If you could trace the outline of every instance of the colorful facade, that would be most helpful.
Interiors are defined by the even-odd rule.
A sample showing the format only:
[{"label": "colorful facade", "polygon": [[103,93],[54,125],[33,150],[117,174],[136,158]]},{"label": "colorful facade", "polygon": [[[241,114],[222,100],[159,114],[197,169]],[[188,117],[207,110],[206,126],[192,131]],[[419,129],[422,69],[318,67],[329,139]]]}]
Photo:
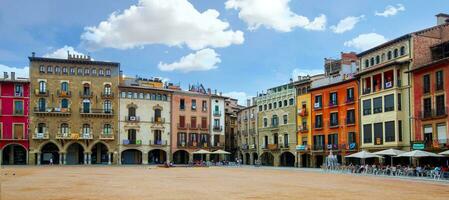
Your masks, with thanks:
[{"label": "colorful facade", "polygon": [[34,164],[83,164],[108,164],[117,163],[118,155],[117,141],[118,135],[118,119],[119,103],[118,92],[120,64],[114,62],[92,61],[90,57],[69,55],[67,59],[61,59],[37,57],[33,55],[30,59],[30,88],[31,92],[30,99],[30,140],[29,163]]},{"label": "colorful facade", "polygon": [[296,96],[297,116],[297,144],[296,148],[299,167],[308,167],[311,165],[310,160],[310,149],[312,142],[312,134],[311,123],[312,125],[311,116],[311,96],[309,91],[310,87],[311,80],[310,76],[305,76],[303,77],[298,77],[298,81],[294,82],[296,90],[297,98]]},{"label": "colorful facade", "polygon": [[449,89],[449,42],[443,42],[428,49],[431,54],[432,59],[429,63],[415,67],[409,71],[412,75],[413,83],[413,105],[414,109],[413,114],[415,122],[414,127],[414,135],[412,139],[412,149],[422,149],[430,151],[438,152],[446,150],[449,148],[449,133],[448,129],[449,119],[448,115]]},{"label": "colorful facade", "polygon": [[9,165],[28,164],[28,151],[29,147],[28,138],[28,128],[29,126],[28,122],[29,104],[29,80],[24,78],[16,77],[14,72],[11,72],[10,77],[8,72],[4,72],[4,77],[0,79],[0,136],[0,164],[5,165]]},{"label": "colorful facade", "polygon": [[244,164],[250,165],[254,165],[258,159],[258,153],[257,149],[258,145],[257,124],[257,107],[248,103],[247,107],[244,108],[238,111],[237,116],[237,145],[239,149],[239,156],[243,161]]}]

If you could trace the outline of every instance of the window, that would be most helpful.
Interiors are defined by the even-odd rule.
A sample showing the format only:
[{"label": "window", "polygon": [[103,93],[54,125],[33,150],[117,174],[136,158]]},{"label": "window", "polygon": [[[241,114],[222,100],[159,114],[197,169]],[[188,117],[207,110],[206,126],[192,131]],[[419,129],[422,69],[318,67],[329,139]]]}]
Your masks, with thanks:
[{"label": "window", "polygon": [[282,101],[279,101],[278,104],[279,108],[283,107],[282,106]]},{"label": "window", "polygon": [[374,144],[377,145],[382,145],[383,143],[383,123],[375,123],[374,126],[374,139],[375,137]]},{"label": "window", "polygon": [[262,111],[262,105],[259,105],[259,112]]},{"label": "window", "polygon": [[39,98],[38,103],[38,111],[41,112],[45,112],[46,110],[46,100],[43,98]]},{"label": "window", "polygon": [[273,108],[276,109],[277,107],[277,102],[274,102],[273,104]]},{"label": "window", "polygon": [[137,139],[136,134],[136,130],[134,129],[129,129],[128,132],[128,140],[129,144],[135,144]]},{"label": "window", "polygon": [[445,101],[445,95],[443,94],[444,95],[439,95],[435,97],[436,99],[436,115],[439,116],[445,115],[447,114],[446,111],[445,104],[446,106]]},{"label": "window", "polygon": [[423,114],[423,118],[426,118],[431,117],[431,112],[432,106],[431,99],[430,97],[428,98],[423,99],[423,110],[424,108],[423,112],[424,110]]},{"label": "window", "polygon": [[63,74],[67,74],[67,67],[62,67],[62,72]]},{"label": "window", "polygon": [[92,71],[92,75],[95,76],[97,75],[97,72],[96,68],[93,68]]},{"label": "window", "polygon": [[52,73],[53,71],[53,67],[51,66],[47,66],[47,73]]},{"label": "window", "polygon": [[363,127],[363,143],[372,143],[372,125],[370,124],[365,124]]},{"label": "window", "polygon": [[44,123],[39,123],[37,129],[37,133],[44,134],[46,131],[46,124]]},{"label": "window", "polygon": [[289,100],[289,105],[294,105],[294,100],[295,99],[291,98]]},{"label": "window", "polygon": [[322,96],[320,95],[316,96],[315,95],[314,107],[315,109],[322,108]]},{"label": "window", "polygon": [[178,146],[186,146],[186,144],[187,138],[186,133],[178,133]]},{"label": "window", "polygon": [[98,71],[99,76],[104,76],[104,71],[101,67]]},{"label": "window", "polygon": [[289,135],[288,134],[284,134],[284,138],[283,136],[284,140],[284,143],[283,141],[284,147],[285,148],[289,146],[289,144],[288,146],[289,142]]},{"label": "window", "polygon": [[446,145],[448,140],[447,135],[447,128],[445,123],[440,123],[436,125],[436,127],[438,142],[439,144],[444,146]]},{"label": "window", "polygon": [[59,66],[56,66],[55,69],[55,73],[59,73],[58,74],[62,71],[61,70]]},{"label": "window", "polygon": [[430,76],[431,75],[427,74],[423,76],[423,91],[425,94],[430,92]]},{"label": "window", "polygon": [[136,108],[132,106],[128,108],[128,116],[133,117],[137,116],[136,115]]},{"label": "window", "polygon": [[373,56],[370,60],[370,65],[373,66],[375,64],[374,59],[374,58]]},{"label": "window", "polygon": [[104,106],[104,112],[107,113],[112,113],[112,104],[110,100],[105,100],[104,103],[103,108]]},{"label": "window", "polygon": [[391,60],[392,58],[392,52],[390,51],[388,51],[387,56],[388,60]]},{"label": "window", "polygon": [[106,76],[111,76],[111,70],[110,69],[106,69],[105,72]]},{"label": "window", "polygon": [[284,106],[283,104],[284,107],[288,105],[287,102],[288,104],[287,100],[284,100]]},{"label": "window", "polygon": [[268,126],[267,122],[267,118],[264,118],[263,121],[264,127],[267,127]]},{"label": "window", "polygon": [[197,100],[193,99],[191,101],[191,110],[196,110],[197,106],[196,105],[196,101]]},{"label": "window", "polygon": [[355,110],[347,110],[346,121],[347,124],[355,124]]},{"label": "window", "polygon": [[398,120],[398,138],[401,143],[402,141],[402,134],[403,136],[402,130],[403,132],[402,125],[402,121],[400,120]]},{"label": "window", "polygon": [[401,94],[400,93],[396,94],[399,96],[397,96],[398,100],[397,98],[398,103],[397,101],[398,105],[398,109],[400,112],[402,108],[401,104],[402,106],[402,101]]},{"label": "window", "polygon": [[108,96],[112,94],[112,92],[111,85],[109,84],[105,84],[104,87],[104,94]]},{"label": "window", "polygon": [[338,126],[338,112],[333,112],[335,113],[330,113],[330,126],[333,127]]},{"label": "window", "polygon": [[13,135],[14,133],[13,139],[24,139],[24,124],[13,124]]},{"label": "window", "polygon": [[61,108],[66,109],[69,107],[69,103],[68,99],[62,99],[61,102]]},{"label": "window", "polygon": [[288,115],[283,115],[283,123],[286,124],[288,123]]},{"label": "window", "polygon": [[277,115],[273,115],[272,118],[271,123],[272,127],[277,127],[279,124],[279,120]]},{"label": "window", "polygon": [[436,73],[436,90],[443,90],[444,88],[444,80],[443,71],[439,71],[437,72]]},{"label": "window", "polygon": [[346,92],[346,100],[347,104],[349,102],[354,102],[354,88],[348,88]]},{"label": "window", "polygon": [[370,115],[371,113],[371,99],[367,99],[369,100],[364,100],[363,103],[363,115]]},{"label": "window", "polygon": [[376,64],[379,64],[380,62],[380,56],[378,54],[376,57]]},{"label": "window", "polygon": [[381,113],[382,111],[382,97],[376,97],[378,98],[374,98],[373,101],[373,112],[374,114],[378,113]]},{"label": "window", "polygon": [[338,134],[329,134],[328,137],[328,145],[331,145],[332,150],[333,148],[337,149],[338,147]]},{"label": "window", "polygon": [[40,64],[39,71],[41,73],[45,73],[45,66],[41,65]]},{"label": "window", "polygon": [[322,128],[322,115],[316,115],[315,118],[315,128]]},{"label": "window", "polygon": [[384,96],[384,112],[394,111],[394,94],[392,94]]},{"label": "window", "polygon": [[60,134],[61,134],[65,137],[67,137],[69,133],[69,127],[67,123],[62,123],[60,126]]},{"label": "window", "polygon": [[365,67],[369,67],[369,60],[367,58],[365,61]]},{"label": "window", "polygon": [[90,96],[91,94],[90,89],[90,85],[87,83],[86,82],[83,86],[83,95],[86,96]]},{"label": "window", "polygon": [[39,93],[41,94],[45,94],[46,92],[46,82],[44,81],[39,81]]},{"label": "window", "polygon": [[76,68],[72,67],[70,69],[70,75],[75,75],[75,69]]},{"label": "window", "polygon": [[67,82],[62,82],[61,85],[61,91],[64,92],[68,92],[69,88],[69,87]]},{"label": "window", "polygon": [[348,139],[347,137],[348,144],[355,143],[356,143],[356,133],[354,132],[348,132]]},{"label": "window", "polygon": [[17,115],[22,115],[24,114],[23,101],[19,100],[15,100],[17,101],[14,101],[14,114]]},{"label": "window", "polygon": [[405,46],[402,46],[400,49],[400,53],[401,57],[403,55],[405,55]]},{"label": "window", "polygon": [[264,107],[264,111],[267,110],[267,104],[265,104]]},{"label": "window", "polygon": [[81,76],[82,74],[83,76],[83,69],[81,68],[77,68],[77,75]]},{"label": "window", "polygon": [[179,107],[180,105],[180,110],[184,110],[185,108],[185,100],[184,99],[180,99],[180,103]]},{"label": "window", "polygon": [[331,93],[330,92],[329,102],[329,106],[336,106],[338,105],[337,98],[337,93],[335,92]]},{"label": "window", "polygon": [[85,76],[89,76],[90,74],[90,69],[89,68],[85,68],[84,70],[84,74]]},{"label": "window", "polygon": [[385,122],[385,141],[388,142],[394,142],[395,140],[395,122],[393,121],[387,121],[389,122]]},{"label": "window", "polygon": [[272,104],[270,102],[268,105],[268,109],[272,109]]},{"label": "window", "polygon": [[91,131],[90,130],[90,125],[88,124],[83,124],[82,128],[82,132],[83,136],[89,136]]},{"label": "window", "polygon": [[394,52],[394,58],[398,57],[398,49],[395,49]]},{"label": "window", "polygon": [[90,113],[90,100],[88,99],[84,99],[83,102],[83,113]]},{"label": "window", "polygon": [[110,124],[104,124],[103,129],[103,134],[106,135],[111,135],[112,133],[112,125]]},{"label": "window", "polygon": [[317,136],[313,136],[314,151],[315,150],[322,150],[324,148],[324,144],[325,140],[324,139],[324,135],[315,135]]},{"label": "window", "polygon": [[23,85],[21,84],[16,84],[15,86],[15,90],[14,94],[15,96],[19,96],[19,97],[23,96]]}]

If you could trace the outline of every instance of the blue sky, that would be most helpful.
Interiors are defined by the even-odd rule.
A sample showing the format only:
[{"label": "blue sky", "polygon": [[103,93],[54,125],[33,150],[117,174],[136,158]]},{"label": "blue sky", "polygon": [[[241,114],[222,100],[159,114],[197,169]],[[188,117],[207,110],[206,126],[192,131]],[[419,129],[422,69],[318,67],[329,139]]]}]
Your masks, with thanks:
[{"label": "blue sky", "polygon": [[[90,0],[67,1],[47,0],[35,1],[13,0],[0,0],[0,69],[4,71],[13,68],[23,68],[28,65],[27,57],[34,51],[38,56],[61,57],[67,49],[85,54],[89,53],[95,60],[120,61],[123,72],[131,76],[138,74],[145,77],[162,77],[186,87],[189,83],[202,83],[206,86],[241,99],[254,95],[259,91],[287,82],[294,74],[315,73],[322,71],[324,57],[337,58],[341,52],[353,51],[358,52],[387,40],[436,24],[435,14],[442,12],[449,12],[446,1],[389,1],[373,0],[369,1],[353,0],[341,1],[319,0],[314,1],[282,0],[145,0],[124,1]],[[115,12],[113,19],[108,16]],[[129,8],[135,4],[134,10]]]}]

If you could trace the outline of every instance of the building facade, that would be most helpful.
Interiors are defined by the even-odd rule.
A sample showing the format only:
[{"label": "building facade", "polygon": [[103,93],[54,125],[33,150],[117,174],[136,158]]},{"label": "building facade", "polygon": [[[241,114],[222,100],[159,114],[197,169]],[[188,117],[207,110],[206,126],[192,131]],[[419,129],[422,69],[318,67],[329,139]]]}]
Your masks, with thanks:
[{"label": "building facade", "polygon": [[30,59],[30,87],[31,91],[30,100],[30,140],[29,163],[34,164],[48,164],[52,162],[56,164],[109,164],[117,162],[118,114],[119,105],[118,96],[119,72],[120,64],[114,62],[92,61],[90,57],[69,55],[67,59],[60,59],[36,57],[34,55]]},{"label": "building facade", "polygon": [[311,80],[310,76],[306,76],[302,77],[298,77],[298,81],[294,82],[294,87],[295,85],[297,95],[296,99],[297,113],[297,147],[296,145],[298,167],[311,167],[311,159],[310,148],[312,143],[311,114],[311,96],[309,91],[310,87]]},{"label": "building facade", "polygon": [[283,85],[269,89],[268,89],[267,93],[259,94],[255,99],[258,111],[258,118],[257,123],[260,147],[259,154],[259,158],[262,165],[271,166],[296,166],[296,152],[295,148],[297,143],[296,116],[296,91],[292,83]]},{"label": "building facade", "polygon": [[120,94],[120,115],[119,119],[120,137],[120,164],[163,164],[171,160],[171,151],[170,147],[171,141],[171,101],[172,91],[159,87],[155,87],[155,84],[147,84],[151,82],[159,82],[154,80],[144,81],[140,79],[132,82],[127,81],[119,86]]},{"label": "building facade", "polygon": [[245,165],[254,165],[258,159],[258,150],[259,142],[258,144],[257,125],[257,107],[248,102],[248,107],[243,108],[237,112],[237,144],[240,157]]},{"label": "building facade", "polygon": [[413,104],[414,109],[413,113],[414,119],[414,135],[412,139],[412,148],[430,151],[438,152],[446,150],[449,148],[449,134],[448,128],[449,120],[447,107],[449,100],[449,42],[446,41],[436,45],[428,49],[431,55],[432,60],[428,63],[423,65],[414,67],[408,72],[412,73],[413,81]]},{"label": "building facade", "polygon": [[224,149],[225,135],[225,112],[224,114],[225,108],[225,97],[221,96],[222,95],[212,94],[210,100],[211,107],[210,112],[211,120],[210,124],[211,136],[210,140],[211,146],[214,150],[219,149]]},{"label": "building facade", "polygon": [[239,158],[238,150],[238,146],[237,125],[237,112],[244,107],[240,105],[238,105],[238,100],[236,99],[230,98],[226,98],[225,101],[225,151],[229,152],[231,153],[229,157],[230,160],[233,161],[237,158]]},{"label": "building facade", "polygon": [[29,147],[28,138],[28,131],[29,123],[28,125],[29,102],[29,80],[24,78],[16,77],[14,72],[11,72],[9,77],[8,72],[4,72],[4,77],[0,79],[0,155],[0,165],[22,165],[28,163],[28,151]]}]

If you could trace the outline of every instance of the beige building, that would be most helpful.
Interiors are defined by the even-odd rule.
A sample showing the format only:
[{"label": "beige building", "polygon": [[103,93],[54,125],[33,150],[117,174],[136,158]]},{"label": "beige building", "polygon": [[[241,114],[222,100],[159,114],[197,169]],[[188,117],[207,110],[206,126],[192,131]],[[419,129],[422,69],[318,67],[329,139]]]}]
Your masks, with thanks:
[{"label": "beige building", "polygon": [[258,147],[257,122],[257,108],[255,105],[251,105],[250,100],[248,100],[247,107],[243,108],[237,112],[237,145],[239,149],[239,157],[243,160],[243,164],[250,165],[254,165],[258,157]]},{"label": "beige building", "polygon": [[113,62],[94,61],[85,56],[68,55],[68,59],[60,59],[35,57],[33,52],[33,57],[29,57],[30,63],[30,85],[31,89],[30,102],[30,145],[29,158],[30,164],[48,164],[52,162],[56,164],[106,164],[117,163],[117,145],[116,141],[118,132],[118,96],[119,70],[120,64]]},{"label": "beige building", "polygon": [[157,80],[144,80],[140,79],[124,81],[119,87],[120,93],[120,115],[119,119],[120,135],[120,164],[162,164],[170,160],[171,151],[170,150],[170,144],[171,100],[172,92],[166,89],[154,87],[155,84],[143,84],[149,82],[157,82]]}]

